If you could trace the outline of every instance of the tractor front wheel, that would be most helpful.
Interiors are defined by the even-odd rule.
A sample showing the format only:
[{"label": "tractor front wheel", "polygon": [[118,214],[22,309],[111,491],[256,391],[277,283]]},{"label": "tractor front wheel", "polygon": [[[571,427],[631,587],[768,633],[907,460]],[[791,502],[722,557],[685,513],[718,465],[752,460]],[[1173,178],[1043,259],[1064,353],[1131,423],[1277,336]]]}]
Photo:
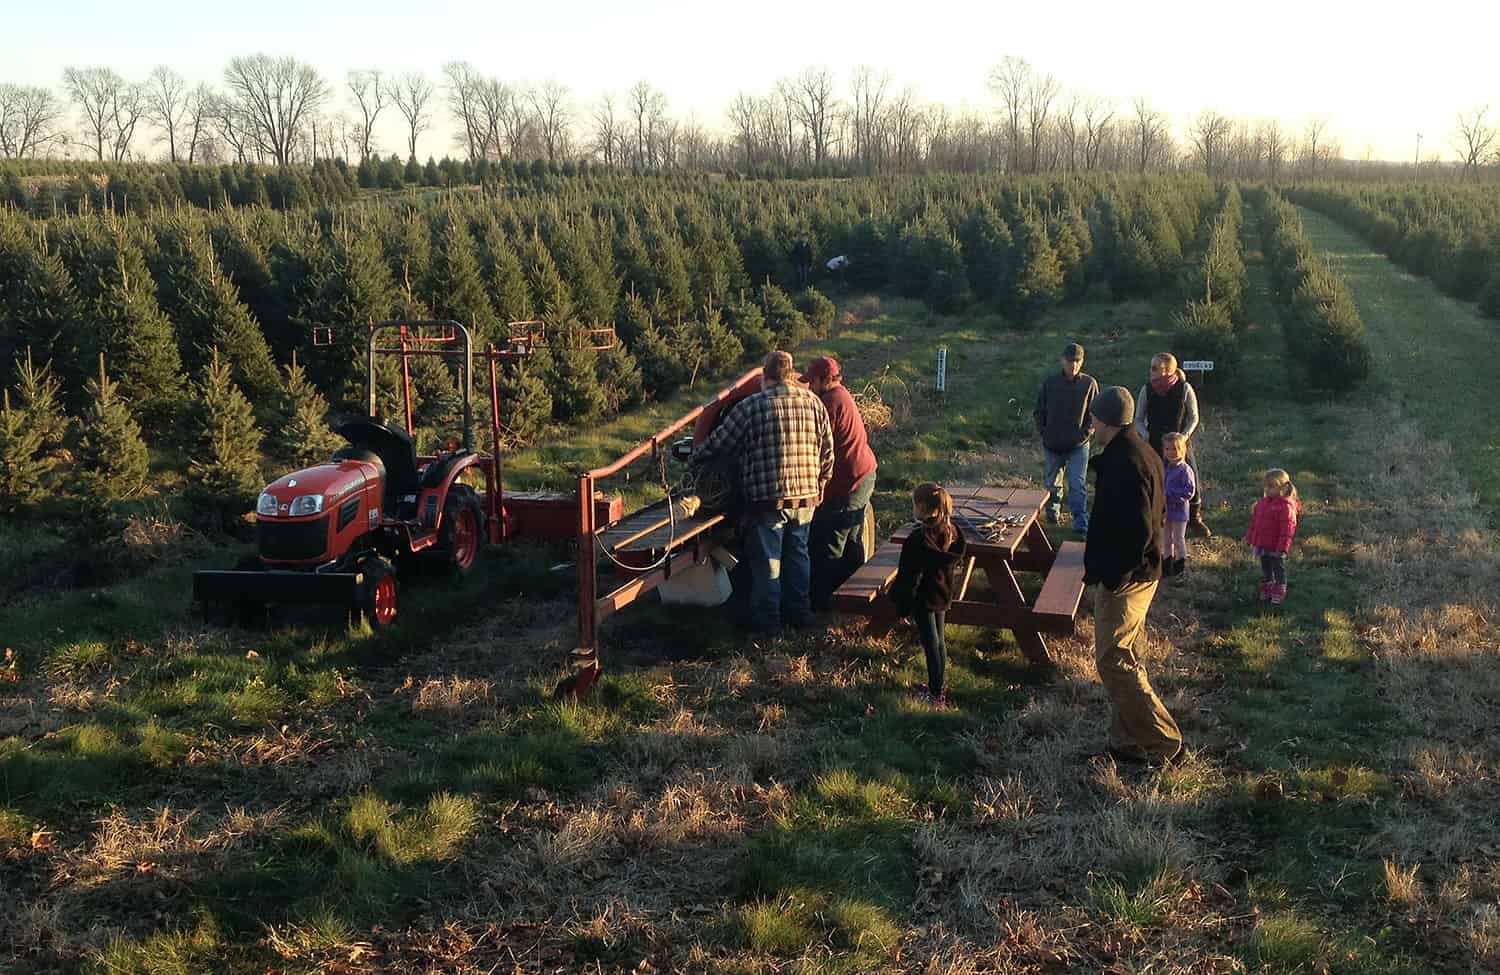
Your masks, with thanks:
[{"label": "tractor front wheel", "polygon": [[360,569],[364,577],[360,585],[358,610],[369,623],[372,629],[379,629],[393,624],[397,619],[399,601],[397,579],[394,567],[388,559],[380,556],[371,556],[361,563]]},{"label": "tractor front wheel", "polygon": [[477,494],[470,486],[455,483],[449,491],[443,507],[442,521],[437,542],[430,551],[429,562],[434,568],[449,571],[459,576],[467,574],[475,564],[484,538],[484,511]]}]

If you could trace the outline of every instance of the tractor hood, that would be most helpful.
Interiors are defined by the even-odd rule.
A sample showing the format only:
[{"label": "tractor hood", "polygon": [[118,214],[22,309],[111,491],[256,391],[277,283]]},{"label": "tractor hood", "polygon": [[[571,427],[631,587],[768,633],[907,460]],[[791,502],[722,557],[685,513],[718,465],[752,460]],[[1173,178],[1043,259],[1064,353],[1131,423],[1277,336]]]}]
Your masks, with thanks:
[{"label": "tractor hood", "polygon": [[[257,505],[257,517],[265,519],[310,516],[333,509],[343,500],[359,491],[369,484],[379,484],[380,472],[376,464],[362,460],[345,459],[317,465],[285,475],[265,488]],[[304,502],[294,509],[297,498],[320,497],[322,502]],[[269,499],[274,499],[274,514]]]}]

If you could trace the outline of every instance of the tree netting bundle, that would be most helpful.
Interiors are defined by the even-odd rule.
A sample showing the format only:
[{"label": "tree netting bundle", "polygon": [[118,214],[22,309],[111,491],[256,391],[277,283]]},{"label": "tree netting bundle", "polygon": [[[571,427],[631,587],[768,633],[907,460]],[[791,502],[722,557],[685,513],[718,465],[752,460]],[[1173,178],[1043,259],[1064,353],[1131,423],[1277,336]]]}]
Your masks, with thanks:
[{"label": "tree netting bundle", "polygon": [[739,501],[740,477],[738,458],[733,456],[724,456],[705,463],[690,465],[683,477],[677,494],[695,496],[699,499],[701,512],[718,513],[736,507]]}]

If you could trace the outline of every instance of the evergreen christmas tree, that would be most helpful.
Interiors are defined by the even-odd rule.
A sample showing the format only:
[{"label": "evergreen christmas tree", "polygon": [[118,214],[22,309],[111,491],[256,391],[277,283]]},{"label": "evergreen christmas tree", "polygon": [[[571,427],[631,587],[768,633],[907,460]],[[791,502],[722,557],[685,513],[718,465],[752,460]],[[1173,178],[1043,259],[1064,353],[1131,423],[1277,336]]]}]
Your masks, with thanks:
[{"label": "evergreen christmas tree", "polygon": [[537,316],[521,260],[493,215],[487,214],[480,231],[479,248],[481,271],[488,294],[502,324],[510,322],[532,320]]},{"label": "evergreen christmas tree", "polygon": [[1015,278],[1011,304],[1018,319],[1023,322],[1031,321],[1061,300],[1063,289],[1063,272],[1056,253],[1047,236],[1046,227],[1040,213],[1032,206],[1026,206],[1021,211],[1013,232],[1018,260],[1018,271]]},{"label": "evergreen christmas tree", "polygon": [[966,308],[972,299],[960,244],[956,237],[944,227],[929,223],[926,230],[927,236],[926,256],[930,267],[930,274],[923,297],[929,306],[940,313],[955,314]]},{"label": "evergreen christmas tree", "polygon": [[627,292],[649,299],[658,289],[656,271],[637,223],[628,217],[620,219],[620,226],[615,238],[614,249],[615,263],[623,277],[622,285]]},{"label": "evergreen christmas tree", "polygon": [[[309,277],[307,293],[295,309],[295,319],[305,332],[317,326],[330,328],[333,345],[315,346],[310,350],[308,373],[319,388],[342,396],[341,408],[364,414],[363,386],[366,369],[365,352],[369,324],[390,318],[399,299],[377,239],[346,226],[335,226],[324,247],[320,248]],[[353,398],[342,395],[352,385],[355,391]]]},{"label": "evergreen christmas tree", "polygon": [[25,412],[28,421],[42,438],[42,450],[49,455],[59,456],[64,453],[71,422],[63,408],[60,381],[53,375],[50,361],[37,368],[29,348],[23,357],[17,361],[15,389],[19,408]]},{"label": "evergreen christmas tree", "polygon": [[269,349],[284,362],[298,345],[301,336],[290,321],[290,309],[301,284],[306,264],[305,248],[295,246],[308,240],[303,233],[295,239],[281,232],[282,223],[267,234],[278,239],[274,273],[270,249],[262,242],[261,232],[243,211],[231,210],[210,220],[208,230],[211,251],[225,275],[233,285],[240,301],[249,309],[252,317],[259,325]]},{"label": "evergreen christmas tree", "polygon": [[582,321],[591,325],[606,323],[611,319],[616,297],[616,285],[611,272],[602,265],[592,239],[594,228],[591,222],[575,228],[559,232],[554,239],[559,271],[568,283],[575,302],[575,310]]},{"label": "evergreen christmas tree", "polygon": [[19,219],[0,211],[0,320],[7,324],[0,332],[0,364],[9,364],[24,350],[31,350],[39,359],[60,362],[60,371],[77,398],[86,379],[89,362],[93,360],[91,329],[85,324],[81,300],[68,273],[55,251],[49,248],[45,239],[34,236]]},{"label": "evergreen christmas tree", "polygon": [[203,370],[211,349],[217,349],[230,367],[237,383],[257,402],[270,403],[281,386],[264,335],[213,256],[208,240],[188,217],[176,216],[156,224],[155,270],[159,303],[175,325],[184,366],[195,374]]},{"label": "evergreen christmas tree", "polygon": [[457,320],[472,331],[477,348],[497,339],[501,327],[485,289],[473,241],[464,222],[450,207],[438,213],[433,222],[431,262],[426,281],[426,292],[435,318]]},{"label": "evergreen christmas tree", "polygon": [[548,325],[551,336],[550,363],[546,376],[553,403],[553,418],[561,422],[585,422],[596,418],[604,409],[606,400],[598,381],[597,353],[582,335],[567,327],[568,323],[549,320]]},{"label": "evergreen christmas tree", "polygon": [[120,224],[90,218],[65,225],[60,234],[59,251],[82,296],[86,312],[93,320],[95,328],[92,345],[119,367],[121,395],[135,405],[152,426],[167,427],[186,401],[186,385],[173,328],[156,301],[155,285],[147,269],[143,253]]},{"label": "evergreen christmas tree", "polygon": [[523,247],[523,263],[535,305],[542,309],[543,317],[550,321],[560,322],[572,319],[574,306],[572,296],[550,252],[538,235],[533,234]]},{"label": "evergreen christmas tree", "polygon": [[960,228],[963,255],[972,291],[980,300],[989,301],[1008,296],[1013,292],[1012,271],[1014,264],[1014,241],[1008,224],[988,200],[982,200]]},{"label": "evergreen christmas tree", "polygon": [[292,362],[286,367],[280,398],[279,413],[272,440],[277,459],[297,469],[327,460],[342,443],[341,438],[331,430],[327,420],[329,408],[326,400],[308,378],[305,371],[294,355]]},{"label": "evergreen christmas tree", "polygon": [[409,309],[420,308],[421,286],[429,274],[432,260],[432,244],[430,232],[426,222],[416,211],[391,216],[384,220],[382,230],[382,244],[388,266],[397,290]]},{"label": "evergreen christmas tree", "polygon": [[811,337],[826,337],[831,333],[836,315],[836,307],[833,302],[812,286],[797,293],[794,299],[794,305],[808,322]]},{"label": "evergreen christmas tree", "polygon": [[48,496],[48,483],[58,460],[44,451],[43,437],[25,410],[12,407],[9,390],[0,393],[0,440],[0,514],[13,514],[38,503]]},{"label": "evergreen christmas tree", "polygon": [[628,293],[619,302],[614,320],[617,334],[628,343],[634,343],[653,320],[651,313],[639,296],[634,293]]},{"label": "evergreen christmas tree", "polygon": [[1063,276],[1063,296],[1069,298],[1081,297],[1085,289],[1085,255],[1081,245],[1074,232],[1074,225],[1062,215],[1055,215],[1047,221],[1049,239],[1053,244]]},{"label": "evergreen christmas tree", "polygon": [[634,358],[622,342],[617,343],[599,353],[597,359],[599,385],[604,396],[606,413],[613,415],[637,406],[644,402],[646,390],[641,370]]},{"label": "evergreen christmas tree", "polygon": [[849,265],[845,276],[851,285],[858,288],[877,289],[889,286],[891,253],[890,231],[884,222],[872,217],[867,217],[856,224],[848,246]]},{"label": "evergreen christmas tree", "polygon": [[675,393],[688,379],[691,365],[684,362],[684,351],[666,338],[654,323],[649,322],[632,344],[632,350],[641,371],[644,387],[648,394],[657,399],[665,399]]},{"label": "evergreen christmas tree", "polygon": [[653,309],[658,318],[673,319],[691,314],[693,296],[684,248],[680,239],[664,227],[659,219],[654,219],[648,225],[647,244],[655,271],[657,289],[652,296]]},{"label": "evergreen christmas tree", "polygon": [[810,331],[808,323],[784,291],[773,284],[766,284],[761,290],[761,307],[765,317],[766,326],[775,337],[776,347],[787,349],[794,348],[801,343]]},{"label": "evergreen christmas tree", "polygon": [[138,495],[145,489],[150,459],[140,429],[119,390],[119,386],[106,376],[103,355],[100,355],[98,376],[88,381],[87,390],[89,405],[79,422],[80,436],[74,464],[81,497],[90,509],[106,508],[113,502]]},{"label": "evergreen christmas tree", "polygon": [[744,347],[742,342],[724,322],[720,313],[716,308],[708,312],[699,328],[699,342],[704,354],[703,369],[710,378],[716,379],[729,373],[744,358]]},{"label": "evergreen christmas tree", "polygon": [[261,446],[262,434],[256,425],[252,406],[234,382],[231,366],[214,349],[196,387],[195,405],[197,432],[188,470],[189,494],[218,516],[221,527],[230,519],[248,509],[263,486]]},{"label": "evergreen christmas tree", "polygon": [[737,248],[732,255],[725,250],[710,216],[700,206],[689,210],[684,240],[689,266],[694,307],[723,303],[735,284],[735,272],[738,261]]},{"label": "evergreen christmas tree", "polygon": [[[415,413],[416,424],[421,427],[436,428],[442,436],[460,431],[462,423],[462,399],[453,365],[445,357],[421,356],[409,360],[413,386],[420,395],[420,408]],[[482,371],[485,376],[485,384],[487,389],[487,369],[484,364],[476,361],[476,376]]]},{"label": "evergreen christmas tree", "polygon": [[1121,240],[1116,254],[1111,282],[1116,297],[1147,296],[1155,290],[1161,274],[1153,249],[1144,232],[1138,228],[1130,228]]},{"label": "evergreen christmas tree", "polygon": [[766,325],[765,315],[759,305],[748,299],[741,292],[724,309],[725,324],[742,342],[745,358],[751,361],[759,361],[775,347],[775,336]]},{"label": "evergreen christmas tree", "polygon": [[552,398],[547,385],[542,377],[546,374],[548,356],[534,354],[526,360],[505,365],[500,387],[501,427],[508,445],[517,446],[531,443],[544,431],[553,411]]}]

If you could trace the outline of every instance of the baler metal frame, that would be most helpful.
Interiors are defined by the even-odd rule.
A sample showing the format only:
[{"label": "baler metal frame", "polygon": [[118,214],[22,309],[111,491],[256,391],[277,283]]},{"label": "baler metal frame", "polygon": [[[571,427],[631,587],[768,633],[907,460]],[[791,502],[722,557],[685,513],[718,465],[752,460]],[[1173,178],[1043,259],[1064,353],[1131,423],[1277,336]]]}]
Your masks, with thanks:
[{"label": "baler metal frame", "polygon": [[[639,511],[601,523],[593,500],[600,482],[620,474],[647,457],[659,467],[666,462],[662,451],[669,449],[672,439],[682,430],[743,393],[747,386],[761,379],[762,367],[756,367],[718,391],[713,397],[661,429],[612,462],[578,475],[577,596],[578,636],[572,659],[576,672],[567,687],[559,690],[575,695],[584,694],[599,674],[599,633],[603,622],[682,571],[705,564],[711,552],[728,540],[736,525],[721,512],[701,519],[683,532],[670,531],[664,544],[646,550],[662,552],[638,573],[601,595],[598,560],[601,550],[617,564],[616,551],[604,547],[600,536],[610,528],[626,522]],[[624,533],[631,543],[640,543],[639,533]]]}]

